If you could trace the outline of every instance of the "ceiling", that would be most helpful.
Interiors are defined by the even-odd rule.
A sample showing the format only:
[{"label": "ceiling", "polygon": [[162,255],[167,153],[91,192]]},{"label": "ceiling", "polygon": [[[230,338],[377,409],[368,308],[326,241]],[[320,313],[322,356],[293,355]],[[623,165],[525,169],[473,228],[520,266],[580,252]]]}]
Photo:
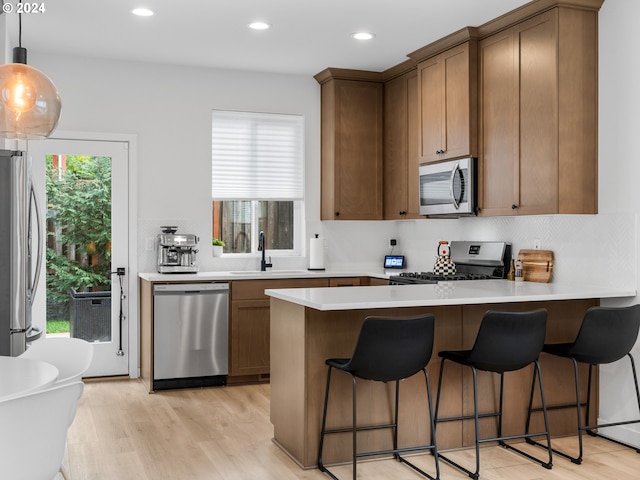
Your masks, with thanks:
[{"label": "ceiling", "polygon": [[[22,14],[22,46],[39,54],[57,54],[194,66],[307,75],[312,76],[327,67],[334,67],[381,71],[404,61],[407,54],[466,26],[478,26],[529,1],[527,0],[191,0],[44,0],[45,13]],[[17,46],[18,14],[6,14],[7,27],[13,46]],[[130,9],[141,6],[151,8],[157,13],[146,18],[132,16]],[[376,37],[368,42],[354,40],[350,34],[361,30],[373,31]],[[256,19],[271,23],[272,28],[264,31],[252,31],[246,25]],[[18,0],[3,3],[17,4]]]}]

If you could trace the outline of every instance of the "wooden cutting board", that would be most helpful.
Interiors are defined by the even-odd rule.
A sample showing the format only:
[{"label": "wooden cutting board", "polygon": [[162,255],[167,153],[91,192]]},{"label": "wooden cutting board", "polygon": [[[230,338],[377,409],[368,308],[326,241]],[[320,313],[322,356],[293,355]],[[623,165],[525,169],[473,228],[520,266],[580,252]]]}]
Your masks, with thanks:
[{"label": "wooden cutting board", "polygon": [[552,251],[548,250],[532,250],[524,249],[519,251],[517,259],[522,262],[523,274],[524,280],[527,281],[547,283],[551,281],[554,261],[554,255]]}]

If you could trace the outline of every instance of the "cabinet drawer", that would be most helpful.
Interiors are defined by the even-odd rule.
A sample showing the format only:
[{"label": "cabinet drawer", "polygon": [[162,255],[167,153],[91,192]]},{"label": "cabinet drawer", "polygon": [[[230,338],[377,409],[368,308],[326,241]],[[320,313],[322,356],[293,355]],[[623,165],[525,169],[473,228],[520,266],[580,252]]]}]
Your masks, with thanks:
[{"label": "cabinet drawer", "polygon": [[313,278],[311,279],[279,279],[257,280],[244,280],[232,282],[231,293],[233,300],[262,299],[270,298],[263,293],[267,289],[304,288],[323,287],[329,287],[329,280],[326,278]]},{"label": "cabinet drawer", "polygon": [[361,286],[361,277],[342,277],[340,278],[331,278],[329,281],[329,286],[332,287]]}]

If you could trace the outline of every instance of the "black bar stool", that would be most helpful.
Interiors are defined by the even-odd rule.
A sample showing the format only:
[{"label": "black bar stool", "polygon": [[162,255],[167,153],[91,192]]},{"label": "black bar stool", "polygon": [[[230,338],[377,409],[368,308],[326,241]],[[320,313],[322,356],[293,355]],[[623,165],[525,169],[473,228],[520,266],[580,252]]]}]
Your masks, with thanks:
[{"label": "black bar stool", "polygon": [[[586,431],[589,435],[602,437],[640,452],[637,447],[601,435],[593,429],[640,423],[639,419],[592,425],[587,425],[589,418],[592,374],[593,368],[601,364],[613,363],[628,355],[631,367],[639,410],[640,410],[640,394],[634,360],[630,352],[636,342],[640,327],[640,304],[627,307],[592,307],[586,313],[575,341],[571,343],[553,344],[545,344],[543,348],[544,353],[570,359],[574,366],[576,403],[546,407],[551,409],[575,408],[577,412],[578,438],[578,456],[574,457],[557,449],[553,451],[577,464],[582,463],[583,451],[582,431]],[[578,363],[589,364],[586,402],[581,402],[578,374]],[[530,407],[527,422],[528,431],[531,413],[539,410]],[[529,443],[548,448],[541,443],[528,439]],[[585,407],[584,422],[581,416],[581,406]],[[532,385],[532,397],[535,385]]]},{"label": "black bar stool", "polygon": [[[334,358],[326,360],[328,368],[320,441],[318,465],[320,470],[337,480],[336,476],[327,469],[323,462],[323,450],[325,435],[352,432],[353,452],[353,479],[356,480],[356,466],[357,458],[393,454],[397,460],[406,464],[422,475],[432,480],[439,480],[438,453],[435,440],[430,386],[426,366],[432,354],[434,331],[434,315],[424,315],[415,317],[392,318],[386,317],[367,317],[362,325],[352,358]],[[431,428],[431,445],[404,448],[398,448],[398,421],[399,381],[421,371],[424,375]],[[394,422],[389,424],[358,426],[356,419],[356,378],[381,382],[395,381],[395,411]],[[350,374],[352,381],[352,427],[326,430],[327,407],[329,396],[331,373],[333,369]],[[385,428],[393,428],[393,449],[370,452],[357,452],[357,432]],[[399,455],[404,452],[416,452],[430,449],[435,458],[436,477],[430,475]]]},{"label": "black bar stool", "polygon": [[[441,364],[435,413],[436,431],[438,423],[474,419],[476,464],[473,472],[440,453],[440,458],[468,475],[475,480],[479,479],[480,465],[480,444],[497,440],[503,447],[513,450],[548,469],[552,468],[552,450],[548,448],[549,457],[546,463],[504,441],[545,435],[550,442],[544,396],[542,392],[542,404],[545,423],[545,431],[536,433],[525,433],[521,435],[502,436],[503,395],[504,387],[504,373],[522,369],[534,363],[533,382],[538,379],[540,390],[544,392],[538,357],[543,347],[546,330],[547,311],[543,309],[529,312],[505,312],[489,311],[485,313],[472,349],[460,351],[442,351],[438,354],[443,359]],[[474,414],[442,418],[438,417],[443,372],[446,360],[471,368],[473,375]],[[500,374],[500,394],[498,411],[490,413],[478,413],[477,370],[492,372]],[[479,418],[498,417],[497,437],[479,439]]]}]

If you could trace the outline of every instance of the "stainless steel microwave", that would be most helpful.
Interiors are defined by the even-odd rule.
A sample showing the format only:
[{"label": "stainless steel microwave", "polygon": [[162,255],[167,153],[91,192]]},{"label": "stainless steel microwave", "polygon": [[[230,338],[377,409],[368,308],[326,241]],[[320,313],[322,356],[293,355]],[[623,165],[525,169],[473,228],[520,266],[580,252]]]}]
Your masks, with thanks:
[{"label": "stainless steel microwave", "polygon": [[448,216],[452,217],[476,215],[477,211],[477,159],[469,157],[460,159],[423,165],[419,167],[420,214],[428,216]]}]

